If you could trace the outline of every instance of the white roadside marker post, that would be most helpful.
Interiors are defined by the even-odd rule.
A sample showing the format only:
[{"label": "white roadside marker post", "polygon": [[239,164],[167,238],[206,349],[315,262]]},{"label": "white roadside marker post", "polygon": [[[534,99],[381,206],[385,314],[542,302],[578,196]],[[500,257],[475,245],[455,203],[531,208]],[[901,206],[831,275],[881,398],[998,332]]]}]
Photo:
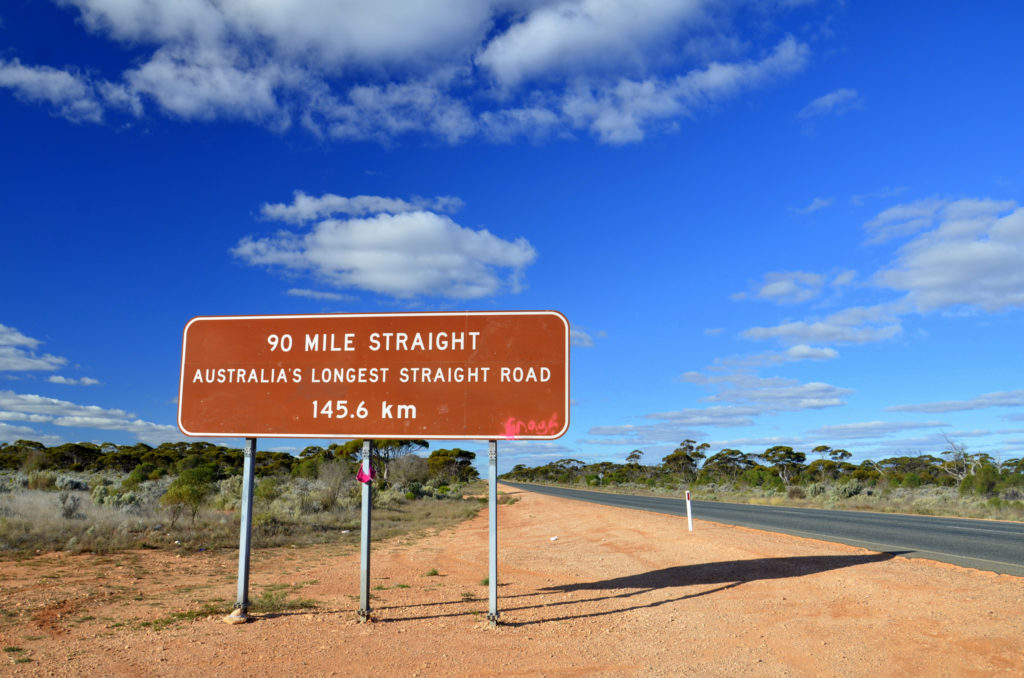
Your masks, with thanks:
[{"label": "white roadside marker post", "polygon": [[693,530],[692,516],[691,505],[691,494],[689,490],[686,491],[686,506],[687,512],[688,528],[691,533]]}]

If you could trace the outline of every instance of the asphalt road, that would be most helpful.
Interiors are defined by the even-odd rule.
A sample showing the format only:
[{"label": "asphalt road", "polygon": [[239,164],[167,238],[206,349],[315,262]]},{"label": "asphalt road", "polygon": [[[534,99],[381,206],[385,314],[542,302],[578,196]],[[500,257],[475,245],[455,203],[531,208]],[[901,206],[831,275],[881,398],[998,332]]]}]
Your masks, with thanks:
[{"label": "asphalt road", "polygon": [[[906,557],[919,557],[997,573],[1024,576],[1024,523],[850,511],[746,505],[693,500],[692,518],[842,543],[881,552],[897,552]],[[506,484],[528,491],[624,508],[686,516],[686,501],[681,499],[616,494],[501,481]]]}]

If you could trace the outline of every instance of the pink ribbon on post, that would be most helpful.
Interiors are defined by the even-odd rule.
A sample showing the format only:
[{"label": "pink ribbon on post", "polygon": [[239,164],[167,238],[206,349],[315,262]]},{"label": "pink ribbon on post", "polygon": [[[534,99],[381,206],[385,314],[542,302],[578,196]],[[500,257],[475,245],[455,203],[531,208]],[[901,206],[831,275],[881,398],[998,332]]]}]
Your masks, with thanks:
[{"label": "pink ribbon on post", "polygon": [[[368,464],[361,464],[356,476],[359,481],[363,483],[370,483],[375,477],[375,472],[373,468]],[[369,472],[365,469],[369,467]]]}]

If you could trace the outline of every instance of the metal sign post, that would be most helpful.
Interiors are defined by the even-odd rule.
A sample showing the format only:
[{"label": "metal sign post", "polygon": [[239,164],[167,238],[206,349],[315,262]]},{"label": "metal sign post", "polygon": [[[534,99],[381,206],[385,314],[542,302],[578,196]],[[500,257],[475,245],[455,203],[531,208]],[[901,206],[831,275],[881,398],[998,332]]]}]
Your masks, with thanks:
[{"label": "metal sign post", "polygon": [[492,439],[489,443],[489,474],[488,478],[489,492],[489,566],[488,570],[489,594],[489,611],[487,618],[493,628],[498,623],[497,598],[497,586],[498,582],[497,571],[497,491],[496,487],[497,475],[497,441]]},{"label": "metal sign post", "polygon": [[224,620],[230,623],[243,623],[248,621],[248,610],[249,606],[248,591],[249,578],[252,524],[252,509],[254,490],[254,457],[256,450],[257,438],[247,438],[244,452],[241,518],[240,523],[240,536],[237,599],[234,611]]},{"label": "metal sign post", "polygon": [[370,621],[369,583],[370,561],[371,517],[372,491],[371,483],[372,477],[372,464],[371,460],[372,448],[372,440],[363,440],[361,465],[362,473],[362,484],[361,544],[360,579],[360,607],[357,614],[364,621]]}]

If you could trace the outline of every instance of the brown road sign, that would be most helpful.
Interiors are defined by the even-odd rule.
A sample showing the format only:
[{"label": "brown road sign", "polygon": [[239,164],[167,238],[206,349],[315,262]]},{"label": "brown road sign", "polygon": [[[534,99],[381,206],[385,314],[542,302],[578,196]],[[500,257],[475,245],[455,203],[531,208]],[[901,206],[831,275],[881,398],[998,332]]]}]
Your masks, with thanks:
[{"label": "brown road sign", "polygon": [[178,417],[179,429],[190,436],[439,439],[555,439],[567,432],[569,420],[569,325],[565,317],[554,311],[417,313],[196,317],[184,329]]}]

